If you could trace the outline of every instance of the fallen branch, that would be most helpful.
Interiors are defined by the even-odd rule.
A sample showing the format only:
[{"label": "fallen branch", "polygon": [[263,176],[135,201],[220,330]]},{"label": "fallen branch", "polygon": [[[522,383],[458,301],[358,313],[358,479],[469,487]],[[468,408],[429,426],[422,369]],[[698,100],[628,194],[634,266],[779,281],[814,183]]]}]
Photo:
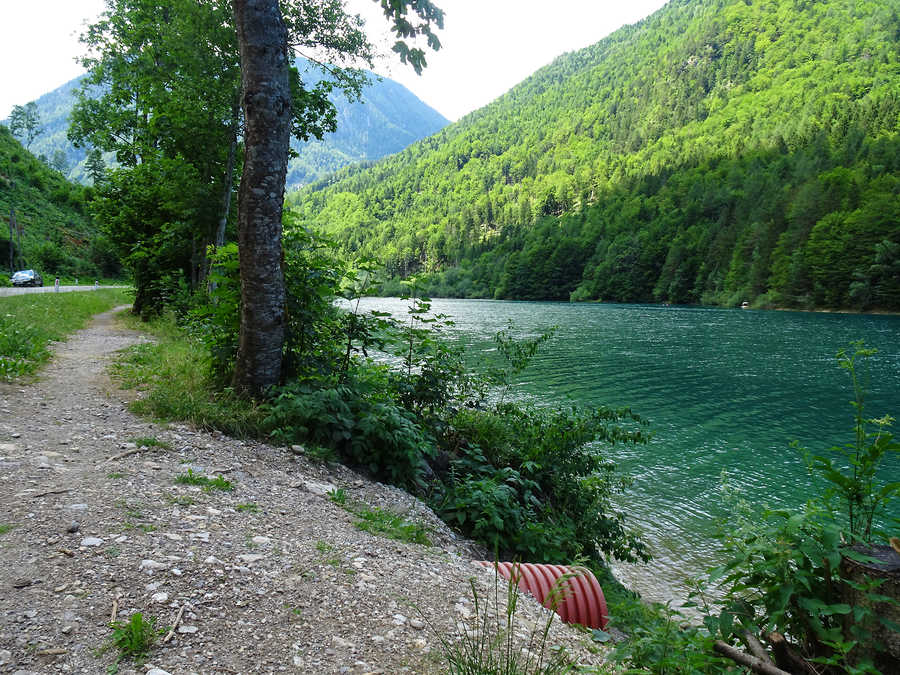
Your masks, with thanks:
[{"label": "fallen branch", "polygon": [[46,649],[35,652],[36,656],[54,656],[63,655],[68,653],[68,649],[58,648],[49,648],[51,649]]},{"label": "fallen branch", "polygon": [[118,600],[114,599],[109,623],[113,623],[116,621],[118,609]]},{"label": "fallen branch", "polygon": [[138,446],[127,451],[114,456],[109,458],[97,466],[97,469],[111,462],[116,461],[141,452],[149,449],[145,446]]},{"label": "fallen branch", "polygon": [[174,635],[177,628],[181,620],[183,613],[185,609],[185,605],[182,605],[179,610],[174,623],[169,632],[163,639],[163,643],[168,643]]},{"label": "fallen branch", "polygon": [[741,637],[749,652],[755,657],[765,662],[772,664],[773,662],[767,651],[758,638],[747,630],[744,630]]},{"label": "fallen branch", "polygon": [[62,488],[58,489],[53,489],[40,493],[35,494],[29,496],[33,499],[54,494],[60,494],[70,492],[72,488]]},{"label": "fallen branch", "polygon": [[752,671],[761,675],[791,675],[789,672],[782,670],[771,663],[762,660],[728,645],[721,640],[717,640],[714,644],[714,650],[731,659],[740,665],[750,668]]}]

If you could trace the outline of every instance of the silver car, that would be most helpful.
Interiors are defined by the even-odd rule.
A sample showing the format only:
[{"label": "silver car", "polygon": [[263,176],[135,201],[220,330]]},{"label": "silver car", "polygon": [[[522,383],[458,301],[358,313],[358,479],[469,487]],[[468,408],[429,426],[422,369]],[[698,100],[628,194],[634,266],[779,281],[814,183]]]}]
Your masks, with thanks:
[{"label": "silver car", "polygon": [[30,269],[15,272],[11,278],[11,282],[13,286],[43,286],[42,276],[35,271]]}]

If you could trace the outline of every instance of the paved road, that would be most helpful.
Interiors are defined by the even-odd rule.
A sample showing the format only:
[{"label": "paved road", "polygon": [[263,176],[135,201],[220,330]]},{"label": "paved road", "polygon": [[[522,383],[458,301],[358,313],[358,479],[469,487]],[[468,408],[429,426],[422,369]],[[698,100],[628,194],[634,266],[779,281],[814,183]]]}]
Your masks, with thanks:
[{"label": "paved road", "polygon": [[[4,287],[0,288],[0,297],[31,293],[52,293],[56,291],[52,284],[41,287]],[[85,291],[94,291],[94,285],[79,285],[77,286],[59,286],[59,292]],[[98,288],[123,288],[126,286],[101,286]]]}]

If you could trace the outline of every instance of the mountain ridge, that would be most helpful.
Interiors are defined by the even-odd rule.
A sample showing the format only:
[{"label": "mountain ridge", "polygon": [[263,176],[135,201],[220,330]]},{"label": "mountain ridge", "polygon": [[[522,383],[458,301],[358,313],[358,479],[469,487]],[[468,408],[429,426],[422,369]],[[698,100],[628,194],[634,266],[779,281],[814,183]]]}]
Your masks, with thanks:
[{"label": "mountain ridge", "polygon": [[[429,138],[367,169],[349,168],[290,197],[301,223],[321,228],[338,239],[346,251],[383,258],[392,273],[424,272],[432,276],[431,293],[521,299],[590,299],[730,304],[756,300],[761,306],[900,307],[900,291],[887,280],[900,261],[896,214],[867,212],[897,194],[897,166],[882,146],[897,144],[900,80],[898,3],[780,0],[673,0],[653,15],[584,49],[557,58],[492,103]],[[835,237],[826,234],[831,219],[862,219],[861,247],[840,244],[854,254],[836,280],[827,278]],[[800,216],[810,194],[826,191],[835,169],[846,170],[839,187],[854,198],[810,219]],[[532,273],[553,256],[572,261],[559,284]],[[744,196],[749,191],[717,174],[725,163],[745,179],[757,198],[775,205],[764,209]],[[631,276],[620,269],[629,256],[641,262]],[[517,287],[517,275],[525,275],[529,291]]]},{"label": "mountain ridge", "polygon": [[[373,81],[362,90],[361,101],[351,102],[339,91],[331,96],[337,108],[338,129],[320,141],[314,139],[306,142],[292,141],[292,149],[299,155],[291,159],[288,170],[287,185],[289,189],[305,184],[352,163],[377,159],[399,151],[414,141],[438,131],[450,122],[440,113],[419,99],[404,86],[388,78],[380,78],[372,73]],[[36,155],[51,158],[60,150],[65,154],[67,178],[83,183],[88,181],[84,163],[88,149],[75,147],[67,140],[68,117],[75,99],[73,94],[86,76],[81,76],[65,83],[36,99],[43,131],[32,142],[30,149]],[[298,57],[297,65],[309,73],[308,78],[314,85],[322,76],[310,69],[309,62]],[[107,155],[108,164],[114,161],[113,153]],[[8,125],[8,120],[0,120],[0,124]]]}]

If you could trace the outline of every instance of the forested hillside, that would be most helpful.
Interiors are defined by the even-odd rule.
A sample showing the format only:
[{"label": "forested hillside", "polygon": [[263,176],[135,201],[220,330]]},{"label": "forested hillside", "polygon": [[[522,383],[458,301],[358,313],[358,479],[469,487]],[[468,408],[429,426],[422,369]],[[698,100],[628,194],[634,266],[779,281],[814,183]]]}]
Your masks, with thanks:
[{"label": "forested hillside", "polygon": [[84,279],[101,276],[116,276],[120,271],[118,260],[109,241],[97,233],[87,214],[87,200],[90,188],[70,183],[58,172],[49,168],[29,152],[16,140],[5,126],[0,125],[0,213],[2,217],[0,228],[0,266],[7,274],[10,260],[10,212],[14,212],[16,227],[13,232],[13,265],[15,269],[36,268],[46,277],[58,275],[78,276]]},{"label": "forested hillside", "polygon": [[[320,141],[313,139],[306,142],[292,141],[292,148],[298,155],[291,160],[287,181],[288,187],[303,185],[350,164],[378,159],[401,150],[415,141],[434,133],[448,124],[448,120],[424,103],[399,83],[389,79],[374,80],[363,89],[361,101],[350,102],[339,90],[330,96],[337,109],[338,129]],[[64,158],[66,175],[73,181],[90,182],[85,167],[87,148],[76,148],[67,138],[69,119],[75,100],[74,92],[81,86],[84,76],[70,81],[36,100],[42,130],[29,147],[36,155],[45,157],[50,162]],[[322,79],[322,74],[304,59],[298,58],[295,64],[306,73],[303,80],[312,86]],[[114,153],[106,153],[107,163],[114,163]]]},{"label": "forested hillside", "polygon": [[380,256],[394,275],[427,272],[433,294],[478,297],[735,304],[746,300],[762,305],[900,309],[900,1],[802,0],[673,0],[656,14],[583,50],[560,57],[490,105],[395,156],[369,167],[353,167],[301,191],[293,200],[300,222],[328,231],[348,252]]}]

